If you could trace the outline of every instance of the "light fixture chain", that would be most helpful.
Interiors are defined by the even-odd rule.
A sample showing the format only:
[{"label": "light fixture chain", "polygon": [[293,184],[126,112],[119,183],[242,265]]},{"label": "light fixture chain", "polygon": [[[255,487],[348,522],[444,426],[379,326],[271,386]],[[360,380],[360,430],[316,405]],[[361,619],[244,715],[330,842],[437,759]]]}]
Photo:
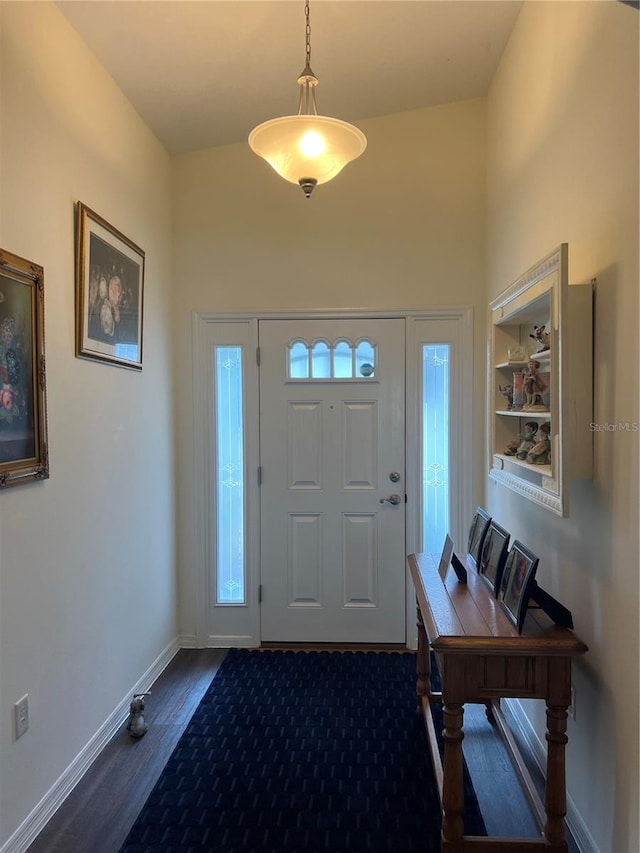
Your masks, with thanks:
[{"label": "light fixture chain", "polygon": [[310,42],[311,36],[310,17],[310,13],[309,0],[305,0],[306,38],[306,66],[310,68],[311,54],[311,46]]}]

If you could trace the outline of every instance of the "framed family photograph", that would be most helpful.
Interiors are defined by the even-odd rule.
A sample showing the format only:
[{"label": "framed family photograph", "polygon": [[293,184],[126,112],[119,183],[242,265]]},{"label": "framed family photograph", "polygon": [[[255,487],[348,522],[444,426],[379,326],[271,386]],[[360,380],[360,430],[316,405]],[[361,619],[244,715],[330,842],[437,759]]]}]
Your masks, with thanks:
[{"label": "framed family photograph", "polygon": [[507,557],[510,534],[502,527],[492,520],[484,540],[479,566],[479,572],[481,576],[490,587],[497,598],[503,569]]},{"label": "framed family photograph", "polygon": [[142,370],[143,298],[145,254],[137,245],[81,202],[78,201],[76,225],[76,356],[105,362],[130,369]]},{"label": "framed family photograph", "polygon": [[46,379],[44,333],[44,271],[41,266],[4,250],[0,250],[0,489],[49,477],[46,396]]},{"label": "framed family photograph", "polygon": [[517,629],[521,634],[524,623],[531,591],[538,563],[538,557],[534,554],[520,542],[516,540],[511,547],[506,561],[500,586],[499,597],[504,610]]},{"label": "framed family photograph", "polygon": [[471,559],[477,568],[479,564],[483,543],[491,521],[491,518],[483,508],[477,507],[470,526],[468,538],[468,555]]}]

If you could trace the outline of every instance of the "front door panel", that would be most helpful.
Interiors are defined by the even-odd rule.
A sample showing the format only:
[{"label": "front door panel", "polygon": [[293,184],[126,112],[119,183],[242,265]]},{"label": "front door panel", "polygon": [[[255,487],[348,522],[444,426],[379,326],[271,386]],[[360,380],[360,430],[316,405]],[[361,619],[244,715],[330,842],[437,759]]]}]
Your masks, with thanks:
[{"label": "front door panel", "polygon": [[[269,321],[259,322],[260,351],[261,537],[261,637],[263,641],[401,643],[405,641],[404,368],[404,319]],[[317,368],[310,358],[307,379],[290,375],[295,342],[299,353],[321,341]],[[352,376],[349,372],[349,347],[356,353],[363,338],[372,343],[374,367],[354,356]],[[335,348],[341,353],[331,376],[332,354]],[[396,493],[395,504],[387,499]]]}]

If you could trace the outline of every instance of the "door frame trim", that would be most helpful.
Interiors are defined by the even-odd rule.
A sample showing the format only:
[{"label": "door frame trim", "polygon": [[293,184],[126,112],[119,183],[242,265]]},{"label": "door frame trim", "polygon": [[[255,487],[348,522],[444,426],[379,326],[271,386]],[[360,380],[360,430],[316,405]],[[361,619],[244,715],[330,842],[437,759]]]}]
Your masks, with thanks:
[{"label": "door frame trim", "polygon": [[[471,513],[471,500],[474,493],[473,438],[473,308],[451,307],[385,310],[353,309],[323,309],[300,311],[244,311],[224,312],[192,311],[193,398],[194,423],[193,442],[193,554],[192,585],[195,604],[196,647],[260,646],[259,594],[260,564],[259,487],[257,477],[249,468],[259,457],[259,436],[256,429],[248,436],[246,480],[248,517],[253,520],[253,529],[247,531],[247,552],[254,555],[247,570],[247,604],[238,606],[249,610],[242,630],[211,633],[209,621],[210,603],[211,519],[215,518],[208,460],[210,436],[210,397],[207,387],[208,364],[207,353],[208,330],[211,324],[243,324],[249,331],[250,345],[257,350],[259,320],[358,319],[405,318],[406,383],[405,406],[406,416],[405,455],[407,495],[418,495],[419,483],[418,463],[419,423],[417,404],[420,378],[419,371],[409,358],[413,355],[413,326],[417,320],[455,320],[460,332],[457,342],[460,354],[460,384],[452,404],[452,415],[462,425],[450,450],[460,460],[459,469],[463,474],[461,487],[451,491],[451,534],[456,542],[463,542],[463,521]],[[408,554],[419,549],[419,501],[409,499],[406,509],[406,545]],[[406,630],[407,647],[415,648],[416,639],[414,598],[407,580]],[[247,399],[245,404],[246,424],[259,422],[259,400]],[[257,380],[258,366],[246,364]]]}]

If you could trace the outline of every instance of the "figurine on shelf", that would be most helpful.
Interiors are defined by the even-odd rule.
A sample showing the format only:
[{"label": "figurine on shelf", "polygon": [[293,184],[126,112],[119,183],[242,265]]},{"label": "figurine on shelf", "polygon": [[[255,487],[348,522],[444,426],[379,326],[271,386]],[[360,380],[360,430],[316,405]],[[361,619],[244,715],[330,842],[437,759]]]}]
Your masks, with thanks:
[{"label": "figurine on shelf", "polygon": [[550,348],[550,334],[545,329],[545,325],[534,325],[534,333],[529,335],[529,337],[535,340],[537,345],[537,352],[547,352]]},{"label": "figurine on shelf", "polygon": [[509,384],[507,385],[498,385],[499,392],[504,395],[507,400],[507,410],[509,411],[513,410],[514,406],[513,385]]},{"label": "figurine on shelf", "polygon": [[523,408],[524,411],[547,411],[543,401],[543,393],[546,389],[546,385],[539,373],[540,362],[536,360],[530,360],[527,368],[523,372],[523,383],[526,396],[526,402]]},{"label": "figurine on shelf", "polygon": [[537,441],[527,454],[526,461],[532,464],[543,465],[548,465],[551,461],[551,454],[550,425],[549,421],[540,425],[540,433]]},{"label": "figurine on shelf", "polygon": [[525,423],[525,431],[516,453],[516,457],[521,460],[525,460],[528,453],[535,444],[536,442],[536,435],[538,428],[538,422],[530,421]]},{"label": "figurine on shelf", "polygon": [[509,442],[505,451],[505,455],[510,456],[514,456],[520,459],[526,459],[527,454],[536,443],[536,435],[538,428],[538,423],[533,421],[528,421],[525,425],[525,431],[520,436],[518,440],[513,440]]}]

